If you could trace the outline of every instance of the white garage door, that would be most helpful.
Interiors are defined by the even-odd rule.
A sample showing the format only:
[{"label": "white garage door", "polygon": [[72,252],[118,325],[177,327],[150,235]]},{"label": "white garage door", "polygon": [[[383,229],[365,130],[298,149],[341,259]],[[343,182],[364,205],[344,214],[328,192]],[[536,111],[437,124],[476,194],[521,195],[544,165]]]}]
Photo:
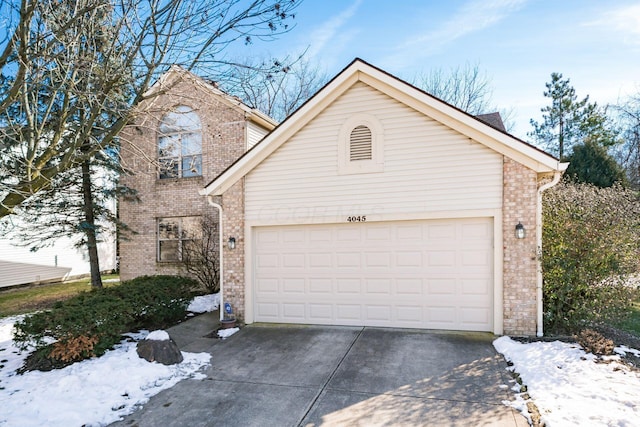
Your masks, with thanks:
[{"label": "white garage door", "polygon": [[382,222],[270,227],[254,228],[254,311],[255,321],[337,325],[382,326],[483,331],[493,331],[493,222],[491,218]]}]

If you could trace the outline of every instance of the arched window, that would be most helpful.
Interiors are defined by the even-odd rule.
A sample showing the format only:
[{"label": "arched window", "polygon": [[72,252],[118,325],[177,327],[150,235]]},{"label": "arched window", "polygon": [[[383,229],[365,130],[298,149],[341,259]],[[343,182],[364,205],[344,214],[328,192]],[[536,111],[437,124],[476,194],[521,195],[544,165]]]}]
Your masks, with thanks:
[{"label": "arched window", "polygon": [[159,126],[158,145],[159,179],[202,176],[202,140],[201,123],[199,117],[190,107],[180,106],[164,116]]}]

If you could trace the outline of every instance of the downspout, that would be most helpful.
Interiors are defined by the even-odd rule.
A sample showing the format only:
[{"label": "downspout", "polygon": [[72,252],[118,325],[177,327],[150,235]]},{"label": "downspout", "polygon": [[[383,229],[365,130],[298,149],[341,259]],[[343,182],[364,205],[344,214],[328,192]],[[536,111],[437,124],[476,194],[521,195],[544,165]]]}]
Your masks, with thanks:
[{"label": "downspout", "polygon": [[555,171],[554,174],[553,179],[549,182],[540,186],[537,193],[536,231],[537,262],[537,336],[542,338],[543,334],[543,286],[542,255],[542,233],[543,227],[542,220],[542,199],[544,191],[556,185],[560,180],[562,175],[562,171]]},{"label": "downspout", "polygon": [[222,211],[222,207],[218,204],[213,201],[213,196],[207,194],[207,200],[210,206],[215,207],[218,211],[218,223],[219,245],[219,263],[220,261],[219,274],[220,281],[219,285],[220,301],[219,307],[220,319],[222,321],[224,316],[224,312],[223,308],[224,304],[223,300],[224,296],[223,289],[224,277],[223,248],[223,244]]}]

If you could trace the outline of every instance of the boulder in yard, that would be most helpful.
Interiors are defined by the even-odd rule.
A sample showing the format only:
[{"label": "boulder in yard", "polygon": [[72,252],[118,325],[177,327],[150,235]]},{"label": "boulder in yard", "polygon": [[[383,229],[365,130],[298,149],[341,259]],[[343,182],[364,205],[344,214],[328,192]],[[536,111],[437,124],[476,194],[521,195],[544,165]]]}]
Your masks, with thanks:
[{"label": "boulder in yard", "polygon": [[137,354],[142,358],[150,362],[158,362],[166,365],[170,365],[182,362],[183,361],[183,357],[177,345],[169,336],[165,331],[154,331],[144,340],[138,342],[137,347]]}]

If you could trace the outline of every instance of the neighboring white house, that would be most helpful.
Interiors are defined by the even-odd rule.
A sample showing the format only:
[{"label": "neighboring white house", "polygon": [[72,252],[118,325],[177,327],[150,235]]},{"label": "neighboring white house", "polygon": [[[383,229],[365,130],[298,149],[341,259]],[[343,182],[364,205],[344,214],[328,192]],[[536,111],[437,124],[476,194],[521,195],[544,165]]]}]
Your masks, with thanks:
[{"label": "neighboring white house", "polygon": [[[5,287],[25,284],[64,280],[73,277],[88,275],[90,271],[88,255],[85,248],[75,248],[71,239],[64,237],[57,239],[52,246],[45,247],[35,252],[30,251],[28,247],[21,247],[17,241],[9,236],[4,236],[0,241],[0,288]],[[116,241],[114,232],[107,236],[102,236],[103,242],[99,243],[98,248],[101,272],[116,269]],[[115,200],[111,209],[115,209]]]}]

